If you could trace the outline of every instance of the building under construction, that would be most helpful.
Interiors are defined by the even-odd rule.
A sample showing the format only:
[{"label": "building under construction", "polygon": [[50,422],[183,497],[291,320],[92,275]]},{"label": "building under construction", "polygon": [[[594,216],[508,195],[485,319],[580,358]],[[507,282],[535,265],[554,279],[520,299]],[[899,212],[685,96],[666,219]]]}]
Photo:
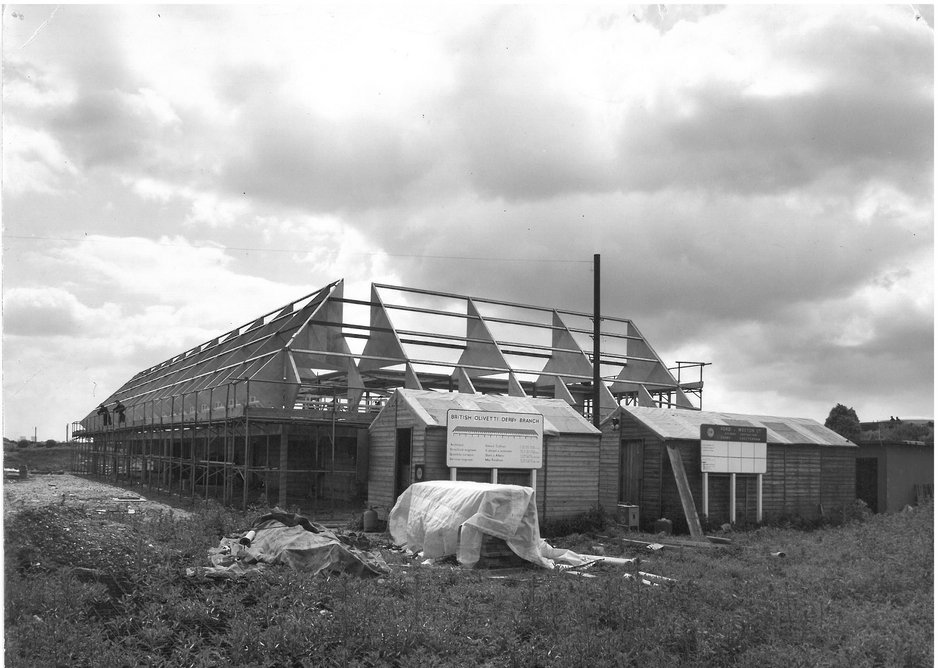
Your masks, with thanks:
[{"label": "building under construction", "polygon": [[194,496],[213,497],[229,505],[278,505],[314,514],[360,509],[367,498],[370,444],[368,429],[397,388],[564,400],[587,419],[611,413],[620,405],[699,408],[703,384],[701,363],[682,362],[669,370],[631,320],[603,314],[599,319],[601,354],[595,358],[595,314],[372,283],[369,300],[345,298],[342,279],[136,374],[76,426],[76,471]]}]

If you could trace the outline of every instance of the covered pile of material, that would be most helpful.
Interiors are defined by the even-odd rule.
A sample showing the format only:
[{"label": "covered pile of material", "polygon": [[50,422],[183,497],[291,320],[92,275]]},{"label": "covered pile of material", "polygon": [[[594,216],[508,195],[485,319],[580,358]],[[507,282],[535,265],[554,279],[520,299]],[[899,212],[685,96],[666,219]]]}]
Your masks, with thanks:
[{"label": "covered pile of material", "polygon": [[331,573],[345,573],[362,576],[389,574],[389,568],[379,553],[365,552],[343,543],[332,531],[299,515],[276,512],[259,517],[252,525],[253,535],[248,545],[242,544],[241,538],[222,538],[218,548],[209,549],[209,557],[213,566],[201,569],[205,575],[211,577],[235,577],[273,565],[284,564],[296,570],[310,571],[316,574],[325,571]]},{"label": "covered pile of material", "polygon": [[454,555],[463,566],[473,566],[479,561],[483,536],[488,535],[504,540],[510,549],[523,559],[548,569],[553,569],[555,560],[571,565],[581,565],[589,559],[567,550],[555,549],[540,537],[534,490],[529,487],[461,481],[430,481],[411,485],[398,499],[388,518],[388,528],[394,542],[416,552],[422,551],[426,558],[434,559]]}]

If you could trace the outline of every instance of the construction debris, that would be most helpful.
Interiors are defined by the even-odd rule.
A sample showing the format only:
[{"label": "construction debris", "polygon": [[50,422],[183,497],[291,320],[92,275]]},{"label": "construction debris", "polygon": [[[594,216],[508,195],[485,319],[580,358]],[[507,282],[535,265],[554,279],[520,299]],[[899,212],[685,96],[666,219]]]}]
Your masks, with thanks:
[{"label": "construction debris", "polygon": [[[296,570],[310,571],[315,574],[323,572],[339,572],[363,576],[387,575],[391,570],[378,552],[366,552],[345,544],[337,535],[322,525],[311,522],[303,516],[276,511],[256,519],[250,530],[239,536],[222,538],[217,548],[210,549],[208,553],[212,566],[199,569],[204,576],[215,578],[236,578],[247,573],[261,570],[270,565],[286,565]],[[187,568],[187,575],[193,576],[199,571]]]}]

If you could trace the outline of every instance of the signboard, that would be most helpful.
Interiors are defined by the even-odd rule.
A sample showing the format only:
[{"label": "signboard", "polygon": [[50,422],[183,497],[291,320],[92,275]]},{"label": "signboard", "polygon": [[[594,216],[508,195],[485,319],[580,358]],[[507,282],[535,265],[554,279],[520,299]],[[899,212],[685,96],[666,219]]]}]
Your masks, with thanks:
[{"label": "signboard", "polygon": [[767,469],[767,430],[763,427],[754,427],[723,425],[709,425],[705,424],[700,427],[701,449],[701,471],[707,473],[741,473],[764,474]]},{"label": "signboard", "polygon": [[542,467],[543,415],[535,414],[461,410],[449,409],[447,413],[447,466],[452,468],[471,467],[475,468],[536,469]]}]

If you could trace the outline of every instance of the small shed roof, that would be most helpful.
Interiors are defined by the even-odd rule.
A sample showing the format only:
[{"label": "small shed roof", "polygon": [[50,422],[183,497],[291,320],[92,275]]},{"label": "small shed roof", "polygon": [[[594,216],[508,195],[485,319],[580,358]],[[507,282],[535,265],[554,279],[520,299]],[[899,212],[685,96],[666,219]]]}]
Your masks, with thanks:
[{"label": "small shed roof", "polygon": [[852,442],[814,420],[805,418],[777,417],[679,409],[629,406],[621,407],[622,411],[631,415],[663,439],[677,439],[700,440],[700,425],[709,424],[755,427],[765,427],[767,431],[767,442],[771,444],[811,444],[825,446],[856,446]]},{"label": "small shed roof", "polygon": [[419,390],[397,389],[397,394],[427,426],[436,426],[447,427],[447,410],[452,409],[480,411],[542,414],[544,418],[544,434],[554,436],[563,433],[590,434],[599,435],[599,431],[566,402],[560,399],[522,397]]}]

